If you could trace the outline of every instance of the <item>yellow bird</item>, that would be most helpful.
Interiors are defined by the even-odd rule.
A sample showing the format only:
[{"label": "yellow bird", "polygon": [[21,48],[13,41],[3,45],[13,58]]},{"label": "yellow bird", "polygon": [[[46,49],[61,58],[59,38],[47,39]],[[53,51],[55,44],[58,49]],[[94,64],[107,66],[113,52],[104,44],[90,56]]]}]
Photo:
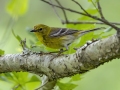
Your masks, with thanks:
[{"label": "yellow bird", "polygon": [[67,48],[65,49],[68,50],[68,46],[74,41],[83,35],[89,32],[96,31],[96,30],[105,29],[102,27],[93,29],[84,31],[82,30],[75,30],[66,28],[62,28],[50,27],[46,25],[41,24],[37,24],[39,25],[34,26],[34,30],[31,30],[31,32],[34,32],[40,42],[46,46],[50,48],[63,50],[63,48]]}]

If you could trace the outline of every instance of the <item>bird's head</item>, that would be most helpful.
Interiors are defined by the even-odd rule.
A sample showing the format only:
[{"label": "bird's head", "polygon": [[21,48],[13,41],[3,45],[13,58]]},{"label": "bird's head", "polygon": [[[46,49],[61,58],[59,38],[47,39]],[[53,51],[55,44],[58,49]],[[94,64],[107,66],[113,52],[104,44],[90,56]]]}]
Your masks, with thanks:
[{"label": "bird's head", "polygon": [[33,27],[35,28],[29,32],[33,32],[38,35],[43,35],[48,33],[46,32],[49,32],[50,27],[46,26],[48,25],[41,24],[39,24]]}]

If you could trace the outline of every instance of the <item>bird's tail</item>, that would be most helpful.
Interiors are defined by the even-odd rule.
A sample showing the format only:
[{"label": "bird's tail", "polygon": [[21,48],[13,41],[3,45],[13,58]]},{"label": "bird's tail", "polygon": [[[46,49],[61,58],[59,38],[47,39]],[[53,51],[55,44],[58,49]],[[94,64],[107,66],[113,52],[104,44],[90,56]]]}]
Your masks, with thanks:
[{"label": "bird's tail", "polygon": [[89,30],[82,31],[81,33],[86,33],[99,30],[104,29],[106,28],[104,27],[99,27],[101,28],[97,28]]},{"label": "bird's tail", "polygon": [[98,30],[105,29],[105,27],[99,27],[101,28],[96,28],[89,30],[82,31],[80,32],[80,36],[81,36],[90,32],[97,31]]}]

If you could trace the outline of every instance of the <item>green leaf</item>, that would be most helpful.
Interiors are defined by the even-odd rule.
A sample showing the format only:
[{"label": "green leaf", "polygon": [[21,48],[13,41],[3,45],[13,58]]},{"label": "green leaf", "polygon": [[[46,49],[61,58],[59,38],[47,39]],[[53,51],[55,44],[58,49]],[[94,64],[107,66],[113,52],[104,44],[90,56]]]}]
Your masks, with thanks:
[{"label": "green leaf", "polygon": [[3,73],[0,75],[0,80],[4,81],[9,82],[9,81]]},{"label": "green leaf", "polygon": [[28,4],[28,0],[9,0],[9,2],[6,7],[7,12],[12,16],[12,17],[17,18],[17,17],[22,15],[25,14],[26,10],[27,12]]},{"label": "green leaf", "polygon": [[28,82],[40,82],[40,79],[35,75],[34,74]]},{"label": "green leaf", "polygon": [[70,83],[65,83],[57,82],[58,87],[59,85],[60,90],[72,90],[76,87],[78,86],[78,85]]},{"label": "green leaf", "polygon": [[13,77],[11,73],[2,73],[0,76],[0,80],[5,81],[10,83],[13,82]]},{"label": "green leaf", "polygon": [[8,81],[13,81],[13,78],[12,73],[4,73],[4,75]]},{"label": "green leaf", "polygon": [[75,81],[81,80],[80,74],[75,74],[77,75],[72,76],[70,82]]},{"label": "green leaf", "polygon": [[7,73],[2,73],[0,76],[0,80],[4,81],[8,83],[12,84],[12,88],[11,86],[12,90],[35,90],[35,88],[39,87],[40,83],[40,81],[38,77],[36,77],[38,76],[27,72],[21,72],[23,71],[19,72],[15,72]]},{"label": "green leaf", "polygon": [[0,55],[4,55],[4,53],[5,51],[1,49],[0,50]]},{"label": "green leaf", "polygon": [[[93,15],[98,14],[98,10],[96,9],[89,9],[85,11],[87,11],[87,12]],[[91,17],[91,19],[92,19],[92,18]]]},{"label": "green leaf", "polygon": [[15,35],[14,31],[12,29],[12,33],[16,39],[17,39],[20,43],[22,39],[21,38],[19,35]]}]

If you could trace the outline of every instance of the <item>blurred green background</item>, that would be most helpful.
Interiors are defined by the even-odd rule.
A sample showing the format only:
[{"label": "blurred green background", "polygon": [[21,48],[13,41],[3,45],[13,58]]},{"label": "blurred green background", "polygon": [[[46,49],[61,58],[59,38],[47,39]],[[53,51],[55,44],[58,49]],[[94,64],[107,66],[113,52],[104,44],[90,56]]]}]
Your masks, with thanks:
[{"label": "blurred green background", "polygon": [[[12,29],[13,30],[15,34],[20,36],[22,39],[26,38],[27,42],[28,45],[33,44],[33,42],[38,40],[34,37],[34,35],[29,32],[34,26],[35,25],[40,23],[56,27],[66,27],[66,25],[62,25],[60,21],[55,14],[52,8],[48,5],[44,3],[40,0],[0,0],[0,49],[4,50],[6,54],[19,53],[23,50],[22,49],[19,44],[19,43],[12,33]],[[120,90],[120,70],[119,72],[120,65],[120,61],[117,59],[110,62],[104,64],[97,68],[86,73],[81,76],[82,79],[78,81],[72,82],[78,85],[74,90]],[[11,90],[11,88],[18,87],[14,90],[32,90],[37,87],[40,83],[39,84],[39,79],[40,78],[35,75],[24,72],[24,73],[21,72],[19,73],[1,74],[0,80],[0,90]],[[108,21],[119,22],[120,20],[120,10],[119,12],[120,7],[119,2],[120,4],[120,0],[100,0],[104,15]],[[80,9],[77,5],[70,0],[60,0],[63,6],[71,8],[79,11]],[[90,8],[94,8],[93,7],[92,3],[87,1],[88,0],[76,0],[79,1],[86,9]],[[69,12],[67,12],[67,14],[69,18],[69,20],[74,21],[75,21],[82,16],[81,15],[73,14]],[[106,32],[106,37],[110,35],[115,33],[115,31],[114,30],[110,32]],[[62,14],[61,10],[57,9],[61,17],[63,18],[63,14]],[[66,82],[71,78],[65,78],[62,82]],[[15,9],[11,11],[12,7],[15,7]],[[22,88],[18,88],[19,86]]]}]

